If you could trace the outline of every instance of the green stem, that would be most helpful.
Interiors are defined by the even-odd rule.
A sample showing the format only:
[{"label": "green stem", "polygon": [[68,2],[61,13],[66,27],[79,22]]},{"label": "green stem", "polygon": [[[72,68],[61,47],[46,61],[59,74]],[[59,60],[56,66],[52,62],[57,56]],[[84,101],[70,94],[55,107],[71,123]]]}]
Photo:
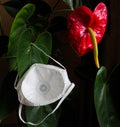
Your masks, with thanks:
[{"label": "green stem", "polygon": [[93,50],[95,65],[96,63],[97,68],[101,68],[100,67],[98,56],[98,49],[96,37],[94,31],[90,28],[88,28],[88,30],[91,36],[93,45]]}]

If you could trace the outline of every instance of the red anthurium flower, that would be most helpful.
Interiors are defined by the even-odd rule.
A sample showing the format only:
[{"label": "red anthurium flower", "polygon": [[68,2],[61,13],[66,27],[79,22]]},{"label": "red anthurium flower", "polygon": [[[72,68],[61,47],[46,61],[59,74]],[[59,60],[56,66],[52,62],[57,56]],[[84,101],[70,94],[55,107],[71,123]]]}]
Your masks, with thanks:
[{"label": "red anthurium flower", "polygon": [[82,56],[87,53],[91,50],[94,49],[94,53],[94,57],[98,57],[96,55],[98,55],[97,50],[97,45],[101,40],[105,32],[107,21],[107,8],[104,3],[100,2],[96,7],[93,12],[87,7],[85,6],[81,6],[77,8],[72,12],[68,18],[68,26],[69,36],[68,36],[70,44],[71,44],[79,54],[81,56]]}]

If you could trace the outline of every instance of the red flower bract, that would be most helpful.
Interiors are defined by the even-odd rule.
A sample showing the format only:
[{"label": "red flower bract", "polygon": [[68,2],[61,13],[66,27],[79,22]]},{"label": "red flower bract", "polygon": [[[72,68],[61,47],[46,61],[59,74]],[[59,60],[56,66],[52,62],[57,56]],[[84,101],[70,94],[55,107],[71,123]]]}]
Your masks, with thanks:
[{"label": "red flower bract", "polygon": [[70,44],[71,44],[79,54],[81,56],[87,53],[94,48],[93,47],[91,36],[89,32],[88,33],[88,28],[91,28],[93,30],[96,37],[97,42],[98,44],[101,40],[105,32],[107,21],[107,8],[104,3],[100,2],[96,7],[93,12],[87,7],[85,6],[81,6],[77,8],[72,12],[68,18],[68,36]]}]

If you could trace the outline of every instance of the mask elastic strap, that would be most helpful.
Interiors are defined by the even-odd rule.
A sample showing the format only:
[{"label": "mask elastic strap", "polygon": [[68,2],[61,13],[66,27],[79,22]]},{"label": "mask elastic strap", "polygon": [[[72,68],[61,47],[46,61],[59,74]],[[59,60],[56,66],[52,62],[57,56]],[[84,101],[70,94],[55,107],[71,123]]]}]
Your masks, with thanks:
[{"label": "mask elastic strap", "polygon": [[[59,62],[53,58],[40,48],[35,44],[33,43],[30,44],[40,51],[45,55],[48,57],[60,66],[65,70],[67,69]],[[15,90],[17,86],[16,86],[18,78],[19,77],[17,73],[17,75],[14,83],[14,86]]]},{"label": "mask elastic strap", "polygon": [[16,83],[17,85],[18,77],[19,77],[17,73],[16,79],[15,77],[14,88],[17,89]]},{"label": "mask elastic strap", "polygon": [[30,44],[32,45],[37,49],[43,53],[45,55],[55,62],[59,65],[64,69],[66,70],[66,68],[60,63],[49,55],[36,45],[33,43]]},{"label": "mask elastic strap", "polygon": [[22,113],[22,109],[23,105],[21,104],[20,103],[19,110],[19,117],[20,119],[23,123],[35,126],[40,125],[42,123],[51,115],[57,110],[64,100],[69,94],[71,92],[75,85],[73,84],[75,83],[71,83],[70,87],[68,88],[66,92],[60,100],[57,105],[52,112],[51,112],[44,118],[42,119],[44,120],[42,120],[38,123],[27,122],[23,120],[21,113]]}]

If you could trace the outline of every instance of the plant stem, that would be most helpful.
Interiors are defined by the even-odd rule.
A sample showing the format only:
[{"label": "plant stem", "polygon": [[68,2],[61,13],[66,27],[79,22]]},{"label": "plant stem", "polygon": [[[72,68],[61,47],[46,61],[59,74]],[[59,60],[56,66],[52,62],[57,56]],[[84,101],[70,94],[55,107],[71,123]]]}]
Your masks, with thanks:
[{"label": "plant stem", "polygon": [[97,68],[101,68],[100,67],[98,56],[98,49],[96,37],[94,31],[90,28],[88,28],[88,32],[90,33],[92,40],[93,48],[94,60]]}]

